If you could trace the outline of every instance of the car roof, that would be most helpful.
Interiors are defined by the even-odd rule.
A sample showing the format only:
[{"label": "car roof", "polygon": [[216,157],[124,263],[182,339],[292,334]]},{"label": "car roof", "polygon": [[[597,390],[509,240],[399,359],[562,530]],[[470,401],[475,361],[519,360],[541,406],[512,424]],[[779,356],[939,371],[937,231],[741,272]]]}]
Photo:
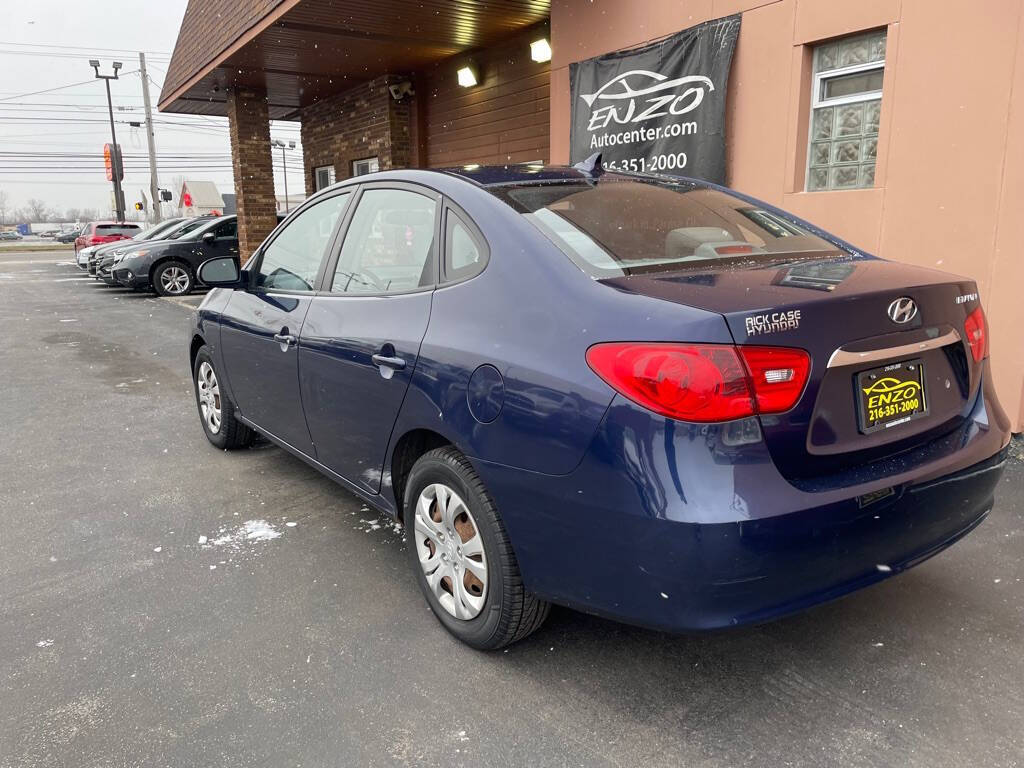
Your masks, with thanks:
[{"label": "car roof", "polygon": [[591,178],[590,174],[570,166],[548,165],[537,163],[527,163],[523,164],[497,165],[469,165],[435,169],[439,172],[459,177],[484,187],[541,182],[574,181]]}]

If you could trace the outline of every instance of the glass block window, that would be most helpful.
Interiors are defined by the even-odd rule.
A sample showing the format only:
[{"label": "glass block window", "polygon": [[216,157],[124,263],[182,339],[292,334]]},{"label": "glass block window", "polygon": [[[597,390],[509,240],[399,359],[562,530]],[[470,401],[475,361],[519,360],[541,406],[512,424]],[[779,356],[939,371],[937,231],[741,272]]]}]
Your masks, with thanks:
[{"label": "glass block window", "polygon": [[808,156],[807,191],[813,191],[873,187],[885,62],[886,32],[882,29],[817,45],[814,50],[812,107]]}]

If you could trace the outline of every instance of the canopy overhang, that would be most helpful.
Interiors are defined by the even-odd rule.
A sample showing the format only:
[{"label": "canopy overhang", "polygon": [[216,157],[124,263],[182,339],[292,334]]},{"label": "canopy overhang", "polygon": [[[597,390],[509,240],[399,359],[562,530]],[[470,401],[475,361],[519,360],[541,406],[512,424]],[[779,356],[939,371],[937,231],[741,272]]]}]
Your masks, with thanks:
[{"label": "canopy overhang", "polygon": [[512,34],[549,18],[550,0],[359,0],[266,0],[254,10],[245,0],[190,0],[159,101],[160,111],[220,116],[227,115],[227,91],[233,89],[266,94],[270,119],[297,119],[301,108],[384,74],[412,72],[465,51],[492,45]]}]

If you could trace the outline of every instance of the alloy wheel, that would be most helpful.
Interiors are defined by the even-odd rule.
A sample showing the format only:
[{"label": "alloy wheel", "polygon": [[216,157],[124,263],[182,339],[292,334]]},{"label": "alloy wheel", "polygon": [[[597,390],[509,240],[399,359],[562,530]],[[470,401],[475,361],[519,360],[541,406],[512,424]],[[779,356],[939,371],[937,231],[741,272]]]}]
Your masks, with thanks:
[{"label": "alloy wheel", "polygon": [[214,369],[209,362],[203,361],[199,368],[196,380],[200,410],[204,423],[211,434],[217,434],[221,426],[221,400],[218,381]]},{"label": "alloy wheel", "polygon": [[414,537],[418,558],[428,585],[442,607],[450,614],[459,620],[471,620],[481,613],[486,599],[488,579],[487,563],[482,539],[475,521],[467,505],[455,491],[443,483],[434,483],[423,489],[415,506]]},{"label": "alloy wheel", "polygon": [[189,276],[184,268],[173,265],[166,268],[161,272],[160,279],[160,283],[162,288],[165,293],[175,295],[183,293],[186,291],[189,285]]}]

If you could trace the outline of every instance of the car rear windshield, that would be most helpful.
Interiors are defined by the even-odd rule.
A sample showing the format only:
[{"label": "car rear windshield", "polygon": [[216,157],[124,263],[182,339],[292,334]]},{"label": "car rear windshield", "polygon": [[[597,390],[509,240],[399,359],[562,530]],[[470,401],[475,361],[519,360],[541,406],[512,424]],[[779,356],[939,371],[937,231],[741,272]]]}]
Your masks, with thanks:
[{"label": "car rear windshield", "polygon": [[127,235],[133,236],[139,232],[141,226],[134,224],[97,224],[95,230],[95,235],[100,236]]},{"label": "car rear windshield", "polygon": [[489,190],[522,213],[578,265],[597,278],[695,268],[702,269],[821,258],[827,254],[842,255],[833,244],[809,232],[791,220],[742,199],[691,181],[651,179],[607,174],[596,180],[494,187]]}]

